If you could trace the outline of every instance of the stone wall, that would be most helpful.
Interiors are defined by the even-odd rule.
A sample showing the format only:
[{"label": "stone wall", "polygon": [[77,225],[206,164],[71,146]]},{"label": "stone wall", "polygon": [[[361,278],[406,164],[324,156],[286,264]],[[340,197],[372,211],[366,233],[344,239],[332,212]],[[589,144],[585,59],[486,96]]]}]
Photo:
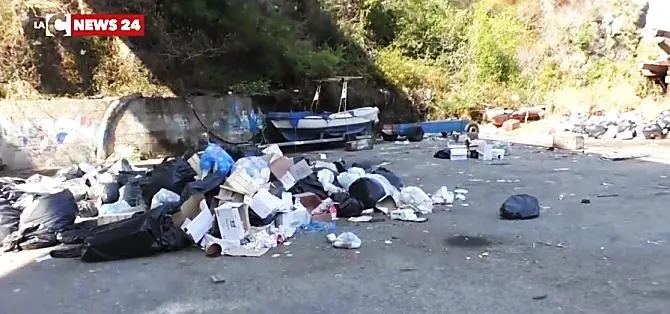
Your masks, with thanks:
[{"label": "stone wall", "polygon": [[[0,157],[7,168],[11,170],[44,169],[58,168],[80,162],[96,162],[115,152],[122,153],[133,151],[147,157],[157,157],[178,153],[195,140],[205,130],[195,116],[191,107],[183,98],[155,98],[129,97],[121,101],[117,99],[85,100],[1,101],[2,114],[0,118]],[[218,127],[221,120],[234,115],[234,102],[240,103],[245,110],[251,107],[250,99],[232,96],[220,97],[200,96],[191,99],[193,107],[205,125],[212,129]]]}]

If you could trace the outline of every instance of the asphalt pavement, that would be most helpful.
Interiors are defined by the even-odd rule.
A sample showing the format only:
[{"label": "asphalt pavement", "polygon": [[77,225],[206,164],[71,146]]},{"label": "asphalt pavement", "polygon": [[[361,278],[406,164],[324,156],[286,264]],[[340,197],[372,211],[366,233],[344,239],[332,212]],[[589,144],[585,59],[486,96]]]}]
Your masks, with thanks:
[{"label": "asphalt pavement", "polygon": [[[467,200],[457,202],[452,208],[438,207],[425,223],[387,221],[355,224],[338,220],[338,231],[353,231],[363,240],[359,250],[332,249],[322,233],[303,234],[292,239],[292,244],[271,251],[261,258],[207,258],[197,248],[146,258],[96,264],[64,259],[30,260],[29,264],[0,278],[0,313],[274,313],[278,314],[317,313],[496,313],[505,314],[566,313],[649,314],[670,313],[670,230],[667,225],[670,220],[670,170],[667,165],[636,160],[611,161],[592,155],[512,145],[512,154],[499,161],[452,161],[431,158],[435,152],[447,144],[442,141],[427,140],[421,143],[377,145],[374,150],[354,153],[334,151],[325,152],[328,158],[344,157],[349,162],[364,160],[390,163],[387,167],[402,177],[407,185],[419,186],[430,194],[444,184],[451,190],[457,187],[468,189]],[[540,218],[524,221],[501,221],[498,217],[499,206],[509,195],[525,193],[538,197],[543,207]],[[222,277],[225,282],[213,283],[210,276]],[[589,199],[591,204],[582,204],[581,199]]]}]

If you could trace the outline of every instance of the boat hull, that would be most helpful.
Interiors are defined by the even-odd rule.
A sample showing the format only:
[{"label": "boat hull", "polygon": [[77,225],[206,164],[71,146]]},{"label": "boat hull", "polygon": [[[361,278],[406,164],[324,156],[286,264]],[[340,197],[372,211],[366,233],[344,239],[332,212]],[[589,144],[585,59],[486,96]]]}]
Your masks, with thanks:
[{"label": "boat hull", "polygon": [[278,130],[287,141],[300,141],[322,139],[345,137],[352,137],[369,134],[378,120],[378,109],[374,107],[366,107],[338,113],[315,115],[311,115],[306,112],[300,112],[293,115],[289,113],[270,113],[269,120],[274,127]]},{"label": "boat hull", "polygon": [[299,141],[321,139],[345,137],[354,137],[371,133],[374,123],[370,121],[366,121],[356,124],[334,125],[318,127],[302,128],[293,128],[290,124],[280,123],[275,124],[273,121],[273,125],[281,134],[286,141]]}]

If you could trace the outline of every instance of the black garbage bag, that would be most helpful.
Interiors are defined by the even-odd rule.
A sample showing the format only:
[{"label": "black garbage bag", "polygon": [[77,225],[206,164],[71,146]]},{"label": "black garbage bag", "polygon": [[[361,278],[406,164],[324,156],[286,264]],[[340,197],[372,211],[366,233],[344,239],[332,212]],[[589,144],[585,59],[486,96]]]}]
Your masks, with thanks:
[{"label": "black garbage bag", "polygon": [[354,198],[358,200],[362,204],[364,208],[375,208],[377,202],[387,196],[387,194],[382,184],[381,184],[372,178],[364,177],[358,179],[352,183],[349,187],[349,195]]},{"label": "black garbage bag", "polygon": [[[144,200],[143,197],[144,197],[142,188],[141,183],[139,179],[132,179],[120,189],[120,195],[119,199],[126,201],[131,207],[140,206]],[[143,204],[152,204],[150,199],[149,202]]]},{"label": "black garbage bag", "polygon": [[383,167],[379,167],[373,170],[369,173],[381,175],[386,178],[389,182],[389,183],[395,187],[400,190],[404,187],[404,184],[401,178],[391,171]]},{"label": "black garbage bag", "polygon": [[3,242],[3,247],[5,251],[17,251],[39,249],[58,245],[56,234],[39,225],[30,228],[17,231],[6,238]]},{"label": "black garbage bag", "polygon": [[5,251],[17,251],[29,249],[35,249],[53,246],[58,244],[56,237],[56,233],[70,227],[74,222],[77,211],[77,206],[74,197],[70,191],[66,189],[58,193],[50,194],[36,195],[34,201],[29,203],[31,205],[23,209],[19,219],[19,229],[3,239],[3,247]]},{"label": "black garbage bag", "polygon": [[25,197],[23,192],[15,189],[15,185],[18,184],[24,183],[24,180],[8,177],[2,177],[0,180],[0,242],[1,242],[12,233],[18,230],[19,226],[19,221],[22,208],[17,204],[22,196]]},{"label": "black garbage bag", "polygon": [[337,170],[339,173],[346,172],[347,170],[346,164],[344,160],[340,160],[332,163],[336,166]]},{"label": "black garbage bag", "polygon": [[526,194],[511,195],[502,205],[500,209],[500,215],[501,219],[510,220],[532,219],[540,216],[540,208],[538,199],[536,197]]},{"label": "black garbage bag", "polygon": [[170,217],[163,206],[161,206],[142,214],[123,220],[93,228],[84,240],[81,256],[81,260],[85,262],[99,262],[149,256],[163,252],[179,250],[189,245],[188,237],[182,230],[174,226]]},{"label": "black garbage bag", "polygon": [[34,201],[30,207],[24,209],[20,217],[19,230],[25,230],[35,226],[42,226],[49,231],[54,233],[65,229],[71,226],[74,222],[77,212],[77,205],[73,195],[67,188],[57,193],[37,195]]},{"label": "black garbage bag", "polygon": [[8,236],[19,229],[19,218],[21,213],[20,209],[13,206],[11,201],[0,197],[0,243]]},{"label": "black garbage bag", "polygon": [[643,134],[646,140],[647,139],[659,139],[663,138],[663,129],[660,125],[656,123],[651,123],[653,124],[648,124],[643,127]]},{"label": "black garbage bag", "polygon": [[96,206],[94,201],[84,200],[77,202],[78,217],[79,216],[83,218],[89,218],[98,216],[98,210]]},{"label": "black garbage bag", "polygon": [[59,243],[66,244],[79,244],[83,243],[85,239],[96,226],[97,228],[97,220],[87,220],[75,224],[68,228],[62,231],[56,233],[56,239]]},{"label": "black garbage bag", "polygon": [[216,195],[218,193],[220,185],[223,184],[227,177],[215,172],[213,172],[204,177],[202,180],[198,180],[188,183],[183,195],[184,199],[187,199],[194,194],[200,193],[205,194],[206,198],[212,194]]},{"label": "black garbage bag", "polygon": [[360,161],[353,162],[351,167],[361,168],[362,169],[367,171],[373,168],[380,163],[372,161],[373,160],[360,160]]},{"label": "black garbage bag", "polygon": [[183,190],[187,183],[194,181],[197,174],[186,161],[180,158],[169,160],[166,157],[161,164],[155,166],[146,183],[142,186],[144,202],[150,205],[153,195],[163,188],[181,195]]},{"label": "black garbage bag", "polygon": [[97,193],[103,204],[109,204],[114,203],[118,201],[120,197],[120,191],[119,193],[120,186],[116,181],[111,183],[100,183],[98,189],[99,189],[98,193]]},{"label": "black garbage bag", "polygon": [[131,181],[136,179],[142,181],[140,180],[148,174],[144,171],[120,171],[116,177],[117,182],[119,186],[123,186],[127,184]]},{"label": "black garbage bag", "polygon": [[361,216],[364,209],[365,209],[362,203],[357,199],[344,192],[332,194],[331,198],[335,203],[335,207],[337,211],[337,217],[342,218],[357,217]]},{"label": "black garbage bag", "polygon": [[450,153],[449,149],[443,149],[435,153],[433,157],[435,158],[442,159],[450,159]]},{"label": "black garbage bag", "polygon": [[297,194],[311,192],[318,196],[322,199],[328,198],[328,193],[324,191],[323,185],[319,182],[316,174],[313,173],[308,176],[298,181],[289,191],[293,194]]},{"label": "black garbage bag", "polygon": [[261,227],[266,226],[272,223],[275,219],[278,213],[275,212],[271,214],[264,218],[260,218],[253,210],[249,210],[249,222],[251,226],[256,227]]}]

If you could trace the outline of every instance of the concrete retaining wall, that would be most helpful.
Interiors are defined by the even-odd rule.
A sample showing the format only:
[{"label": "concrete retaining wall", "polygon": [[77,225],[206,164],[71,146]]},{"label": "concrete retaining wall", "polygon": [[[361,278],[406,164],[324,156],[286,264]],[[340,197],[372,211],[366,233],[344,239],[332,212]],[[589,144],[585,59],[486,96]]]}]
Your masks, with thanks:
[{"label": "concrete retaining wall", "polygon": [[[205,131],[194,115],[191,108],[182,98],[152,98],[130,97],[124,101],[114,99],[92,100],[6,101],[0,101],[0,157],[7,168],[11,170],[44,169],[57,168],[80,162],[94,162],[114,152],[139,151],[143,156],[156,157],[178,152],[197,139],[198,135]],[[217,122],[230,116],[233,112],[232,104],[236,101],[242,104],[244,108],[250,108],[251,100],[234,96],[218,97],[200,96],[191,100],[196,111],[204,123],[210,128],[218,126]]]}]

